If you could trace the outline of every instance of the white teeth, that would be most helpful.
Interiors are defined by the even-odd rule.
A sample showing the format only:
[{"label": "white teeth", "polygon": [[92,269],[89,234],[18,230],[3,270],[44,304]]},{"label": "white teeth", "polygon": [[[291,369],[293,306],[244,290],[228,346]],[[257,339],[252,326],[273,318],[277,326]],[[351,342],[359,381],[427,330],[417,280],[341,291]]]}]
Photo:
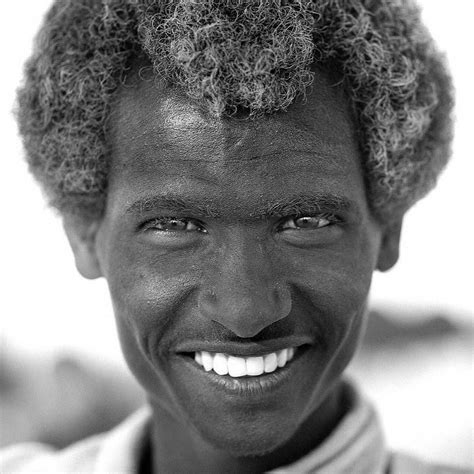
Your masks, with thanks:
[{"label": "white teeth", "polygon": [[288,359],[287,354],[288,356],[288,351],[287,349],[283,349],[278,353],[277,360],[277,364],[279,368],[283,367],[286,363]]},{"label": "white teeth", "polygon": [[290,348],[286,350],[288,351],[287,359],[288,361],[293,359],[295,351],[295,349],[294,348]]},{"label": "white teeth", "polygon": [[195,353],[195,361],[207,371],[213,370],[220,375],[228,375],[232,377],[254,376],[258,376],[264,373],[271,373],[278,369],[284,367],[294,356],[295,348],[288,348],[280,351],[268,354],[264,356],[252,357],[242,358],[244,357],[231,356],[221,353],[211,353],[204,351]]},{"label": "white teeth", "polygon": [[225,355],[221,353],[217,353],[214,355],[213,368],[213,369],[217,374],[222,375],[226,375],[228,372],[228,368],[227,359],[226,355]]},{"label": "white teeth", "polygon": [[276,353],[272,353],[267,355],[264,357],[264,363],[265,365],[264,369],[266,373],[270,373],[275,371],[277,367],[277,355]]},{"label": "white teeth", "polygon": [[230,376],[235,377],[239,377],[247,375],[247,373],[246,362],[244,358],[229,356],[228,361],[228,372]]},{"label": "white teeth", "polygon": [[[202,357],[202,364],[205,370],[208,371],[212,370],[213,366],[213,356],[208,352],[203,351],[201,354],[202,354],[201,359]],[[195,355],[195,359],[199,364],[199,360],[196,357],[196,355]]]},{"label": "white teeth", "polygon": [[260,375],[264,373],[264,361],[263,357],[250,357],[246,359],[247,375],[252,376],[256,376]]}]

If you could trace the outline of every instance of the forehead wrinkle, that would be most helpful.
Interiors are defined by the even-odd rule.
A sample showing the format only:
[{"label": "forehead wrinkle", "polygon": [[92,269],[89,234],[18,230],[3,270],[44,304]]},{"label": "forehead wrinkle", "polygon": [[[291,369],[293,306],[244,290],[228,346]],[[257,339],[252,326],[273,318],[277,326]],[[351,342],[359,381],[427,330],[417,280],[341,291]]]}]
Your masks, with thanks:
[{"label": "forehead wrinkle", "polygon": [[[150,111],[152,116],[148,120],[137,123],[130,119],[127,98],[123,97],[115,111],[120,129],[129,131],[125,133],[115,133],[116,142],[119,146],[117,151],[122,150],[122,155],[138,157],[146,148],[173,155],[156,157],[164,162],[178,160],[183,162],[204,161],[211,163],[233,163],[263,160],[297,153],[311,156],[317,161],[319,156],[333,158],[334,168],[341,168],[337,158],[348,151],[344,140],[339,136],[330,138],[326,135],[322,138],[318,132],[304,120],[299,120],[296,124],[289,123],[286,116],[273,115],[273,121],[265,118],[257,123],[241,122],[234,119],[224,118],[220,120],[204,118],[195,110],[190,110],[179,102],[165,96],[160,106]],[[272,140],[265,150],[256,151],[252,145],[256,137],[262,133],[275,134],[277,141]],[[194,127],[194,133],[198,139],[198,146],[202,148],[201,153],[202,159],[187,158],[196,144],[191,144],[187,135]],[[299,144],[304,143],[305,150],[279,150],[285,143],[296,140]],[[215,140],[199,141],[200,132],[212,132],[216,133]],[[163,112],[168,110],[175,101],[178,105],[178,113],[174,112],[170,118]],[[166,119],[159,123],[154,121],[157,116],[162,116]],[[313,152],[311,148],[317,149],[319,153]],[[150,107],[147,102],[144,107]]]},{"label": "forehead wrinkle", "polygon": [[317,158],[316,154],[310,151],[294,150],[289,151],[285,150],[286,151],[272,151],[267,153],[253,154],[245,155],[234,158],[197,158],[192,158],[170,157],[163,160],[163,162],[170,161],[177,161],[186,163],[189,162],[221,163],[224,165],[228,163],[235,163],[253,161],[265,160],[273,158],[277,158],[297,153],[301,155],[310,155],[313,157]]}]

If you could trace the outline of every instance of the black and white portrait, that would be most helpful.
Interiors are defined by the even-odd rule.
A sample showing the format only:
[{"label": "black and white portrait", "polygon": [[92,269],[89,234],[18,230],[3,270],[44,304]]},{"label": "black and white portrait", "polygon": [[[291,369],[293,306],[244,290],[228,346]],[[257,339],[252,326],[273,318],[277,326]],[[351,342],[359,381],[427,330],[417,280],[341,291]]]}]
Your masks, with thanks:
[{"label": "black and white portrait", "polygon": [[5,473],[239,473],[404,474],[473,472],[473,320],[472,286],[474,229],[471,206],[473,202],[471,25],[474,9],[469,1],[359,0],[20,0],[4,5],[2,34],[1,117],[4,167],[2,191],[3,307],[1,312],[0,421],[0,472]]}]

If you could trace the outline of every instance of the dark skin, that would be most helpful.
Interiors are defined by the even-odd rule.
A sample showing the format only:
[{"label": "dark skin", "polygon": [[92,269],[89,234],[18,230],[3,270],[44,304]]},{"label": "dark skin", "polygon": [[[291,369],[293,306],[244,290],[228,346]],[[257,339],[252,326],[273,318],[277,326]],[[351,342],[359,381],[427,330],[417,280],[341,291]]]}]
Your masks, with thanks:
[{"label": "dark skin", "polygon": [[[338,424],[346,408],[341,395],[341,375],[359,344],[366,318],[366,302],[374,269],[388,270],[397,261],[400,224],[385,228],[372,217],[367,200],[356,134],[347,99],[336,78],[319,71],[306,103],[294,103],[286,113],[276,113],[253,122],[210,118],[180,93],[151,82],[137,81],[121,91],[112,120],[112,159],[106,212],[102,221],[85,226],[66,218],[65,225],[80,273],[89,278],[106,277],[111,292],[121,344],[130,369],[147,392],[153,412],[149,465],[157,472],[260,472],[293,462],[319,445]],[[242,346],[260,351],[279,344],[298,347],[299,355],[286,368],[285,377],[274,386],[262,381],[262,389],[237,393],[221,387],[189,357],[192,347],[230,347],[228,354]]]}]

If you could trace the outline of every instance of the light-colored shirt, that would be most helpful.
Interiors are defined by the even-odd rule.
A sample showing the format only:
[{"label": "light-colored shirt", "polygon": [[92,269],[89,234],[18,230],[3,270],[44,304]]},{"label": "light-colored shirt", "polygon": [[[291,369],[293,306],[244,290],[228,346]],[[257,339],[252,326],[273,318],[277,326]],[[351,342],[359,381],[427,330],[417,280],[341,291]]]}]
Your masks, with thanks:
[{"label": "light-colored shirt", "polygon": [[[290,473],[349,474],[465,474],[474,472],[469,470],[429,464],[407,455],[391,453],[386,446],[380,422],[372,404],[363,397],[354,385],[346,382],[346,388],[350,405],[348,412],[328,438],[315,449],[293,464],[270,471],[275,474]],[[57,450],[41,444],[27,443],[10,447],[0,452],[0,474],[24,473],[71,473],[134,474],[138,473],[140,458],[149,434],[149,424],[151,420],[151,413],[149,407],[144,407],[109,432],[88,438],[62,450]]]}]

